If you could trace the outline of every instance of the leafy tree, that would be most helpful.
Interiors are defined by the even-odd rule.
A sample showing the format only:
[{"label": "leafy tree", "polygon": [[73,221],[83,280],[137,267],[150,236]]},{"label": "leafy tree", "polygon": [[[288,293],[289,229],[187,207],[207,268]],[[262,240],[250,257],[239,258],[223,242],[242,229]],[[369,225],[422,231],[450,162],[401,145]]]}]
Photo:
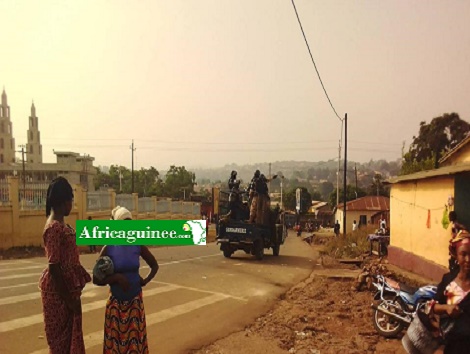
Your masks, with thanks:
[{"label": "leafy tree", "polygon": [[185,194],[188,199],[190,194],[194,191],[194,187],[196,178],[194,173],[186,170],[184,166],[176,166],[172,165],[167,173],[165,177],[164,188],[164,194],[169,197],[176,198],[182,198]]},{"label": "leafy tree", "polygon": [[389,197],[389,188],[385,187],[383,183],[384,181],[383,176],[380,174],[375,174],[372,184],[371,183],[367,191],[368,196],[369,195],[376,195],[385,196]]},{"label": "leafy tree", "polygon": [[[296,189],[298,188],[293,188],[288,192],[284,194],[283,199],[284,207],[288,210],[296,210]],[[300,213],[302,214],[306,213],[309,209],[312,203],[312,197],[311,195],[306,188],[301,187],[301,208]]]},{"label": "leafy tree", "polygon": [[332,193],[335,188],[332,182],[322,182],[319,186],[319,191],[322,197],[322,200],[328,200],[329,195]]},{"label": "leafy tree", "polygon": [[[357,190],[354,186],[350,185],[347,185],[346,192],[346,202],[362,197],[366,196],[366,192],[362,189],[358,187]],[[332,207],[336,206],[337,194],[336,188],[330,195],[329,198],[329,203]],[[343,203],[344,202],[344,198],[343,191],[341,188],[339,191],[339,203]]]},{"label": "leafy tree", "polygon": [[413,141],[407,153],[403,153],[403,161],[401,174],[406,174],[428,169],[437,168],[439,159],[447,152],[455,147],[459,142],[465,138],[470,129],[470,124],[460,118],[457,113],[445,114],[435,118],[428,124],[424,121],[421,122],[418,136],[413,136]]}]

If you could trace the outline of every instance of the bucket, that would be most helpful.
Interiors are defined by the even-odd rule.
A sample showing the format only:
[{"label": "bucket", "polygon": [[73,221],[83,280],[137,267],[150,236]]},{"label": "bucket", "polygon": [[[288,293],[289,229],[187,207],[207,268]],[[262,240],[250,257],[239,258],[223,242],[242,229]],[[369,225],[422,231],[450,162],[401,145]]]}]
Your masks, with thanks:
[{"label": "bucket", "polygon": [[421,320],[419,315],[417,313],[414,318],[409,327],[405,335],[402,339],[402,344],[404,348],[408,354],[433,354],[440,345],[438,340],[433,336],[431,332],[424,324]]}]

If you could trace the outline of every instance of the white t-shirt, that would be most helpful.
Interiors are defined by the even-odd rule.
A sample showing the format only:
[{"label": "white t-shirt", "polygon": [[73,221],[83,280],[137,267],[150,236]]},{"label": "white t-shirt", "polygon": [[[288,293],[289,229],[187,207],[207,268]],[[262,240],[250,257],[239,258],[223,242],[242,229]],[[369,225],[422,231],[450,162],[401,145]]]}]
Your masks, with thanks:
[{"label": "white t-shirt", "polygon": [[357,223],[353,223],[352,229],[354,232],[357,228]]}]

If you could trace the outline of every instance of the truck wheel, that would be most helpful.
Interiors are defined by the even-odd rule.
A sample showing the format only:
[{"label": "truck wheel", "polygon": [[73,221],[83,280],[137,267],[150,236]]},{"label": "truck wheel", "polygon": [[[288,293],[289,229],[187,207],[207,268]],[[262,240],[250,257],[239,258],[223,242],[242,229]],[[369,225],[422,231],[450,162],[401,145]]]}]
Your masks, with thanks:
[{"label": "truck wheel", "polygon": [[264,245],[262,240],[258,241],[257,240],[254,244],[254,250],[255,256],[257,260],[262,260],[264,255]]},{"label": "truck wheel", "polygon": [[273,251],[273,255],[275,256],[279,256],[280,249],[280,245],[278,244],[277,244],[272,247]]},{"label": "truck wheel", "polygon": [[229,258],[231,257],[232,253],[233,252],[227,249],[224,249],[223,252],[224,257]]}]

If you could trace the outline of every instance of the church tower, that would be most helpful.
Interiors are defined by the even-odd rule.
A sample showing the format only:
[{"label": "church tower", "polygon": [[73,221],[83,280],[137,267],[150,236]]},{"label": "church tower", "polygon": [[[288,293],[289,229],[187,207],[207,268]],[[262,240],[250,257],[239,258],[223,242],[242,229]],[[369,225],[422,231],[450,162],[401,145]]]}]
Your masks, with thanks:
[{"label": "church tower", "polygon": [[7,96],[4,88],[1,96],[0,115],[0,165],[7,165],[15,162],[15,140],[13,137],[12,128],[12,124],[10,118],[10,108],[7,102]]},{"label": "church tower", "polygon": [[27,132],[27,140],[28,142],[26,146],[27,160],[28,163],[42,163],[42,146],[40,143],[40,134],[38,126],[38,118],[36,115],[36,110],[33,101],[31,108],[31,115],[29,118],[29,128]]}]

